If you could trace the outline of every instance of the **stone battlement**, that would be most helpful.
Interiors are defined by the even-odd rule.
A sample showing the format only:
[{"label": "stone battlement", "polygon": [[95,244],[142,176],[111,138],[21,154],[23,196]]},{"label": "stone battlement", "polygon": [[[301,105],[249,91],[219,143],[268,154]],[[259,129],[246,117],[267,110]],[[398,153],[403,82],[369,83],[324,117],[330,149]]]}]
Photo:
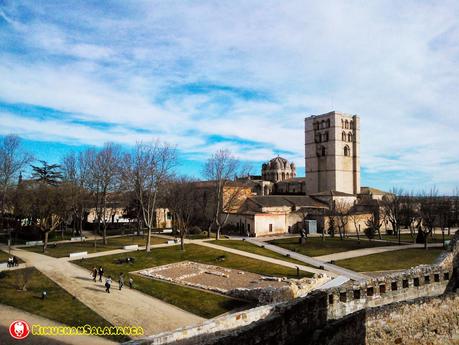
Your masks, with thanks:
[{"label": "stone battlement", "polygon": [[[329,334],[339,332],[332,324],[340,323],[351,329],[358,323],[359,327],[366,322],[364,318],[368,311],[372,310],[376,311],[385,306],[398,305],[436,297],[458,288],[458,278],[459,254],[459,230],[449,244],[448,252],[440,257],[434,265],[422,265],[400,272],[387,274],[361,282],[350,281],[338,287],[314,291],[304,297],[297,298],[291,301],[271,304],[225,315],[209,320],[200,325],[183,328],[178,330],[131,341],[129,344],[154,344],[181,343],[186,344],[265,344],[269,343],[286,344],[301,336],[302,344],[314,344],[329,343],[320,337],[327,338]],[[444,301],[456,303],[457,299],[446,299]],[[459,329],[459,325],[452,323],[450,327]],[[366,335],[364,331],[362,336],[364,343]],[[359,335],[353,334],[353,341]],[[342,343],[348,343],[340,338]]]}]

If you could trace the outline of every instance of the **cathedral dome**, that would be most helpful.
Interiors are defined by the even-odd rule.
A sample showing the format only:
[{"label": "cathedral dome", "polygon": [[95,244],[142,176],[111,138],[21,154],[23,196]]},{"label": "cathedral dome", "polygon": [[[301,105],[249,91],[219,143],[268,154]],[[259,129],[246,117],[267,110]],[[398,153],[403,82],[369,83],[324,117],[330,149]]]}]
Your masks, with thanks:
[{"label": "cathedral dome", "polygon": [[287,165],[288,161],[285,159],[279,156],[270,160],[270,168],[273,169],[285,169],[285,168]]},{"label": "cathedral dome", "polygon": [[286,159],[282,157],[278,156],[265,163],[262,166],[262,178],[274,182],[282,181],[288,179],[292,178],[296,176],[296,169],[294,163],[291,163]]}]

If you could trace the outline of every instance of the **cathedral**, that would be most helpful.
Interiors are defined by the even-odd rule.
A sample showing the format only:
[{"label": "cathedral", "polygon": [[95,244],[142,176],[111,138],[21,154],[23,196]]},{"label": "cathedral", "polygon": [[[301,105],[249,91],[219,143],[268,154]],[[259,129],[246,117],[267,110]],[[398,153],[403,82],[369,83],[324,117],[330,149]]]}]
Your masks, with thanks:
[{"label": "cathedral", "polygon": [[[296,232],[310,224],[315,224],[313,228],[322,232],[327,226],[327,211],[339,204],[344,205],[353,211],[362,214],[360,226],[365,227],[365,221],[371,214],[385,193],[376,189],[360,186],[360,116],[333,111],[319,115],[311,115],[305,119],[305,177],[297,177],[295,164],[280,156],[275,157],[261,166],[261,175],[242,178],[238,179],[246,188],[250,188],[251,195],[246,198],[237,211],[231,215],[230,222],[244,233],[255,236]],[[348,232],[357,231],[349,226]]]}]

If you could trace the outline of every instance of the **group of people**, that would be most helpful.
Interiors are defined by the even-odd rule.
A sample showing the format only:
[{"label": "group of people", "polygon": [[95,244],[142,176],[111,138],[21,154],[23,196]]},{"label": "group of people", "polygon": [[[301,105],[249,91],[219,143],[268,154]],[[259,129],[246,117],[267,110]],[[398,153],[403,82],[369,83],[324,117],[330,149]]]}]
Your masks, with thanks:
[{"label": "group of people", "polygon": [[11,256],[13,257],[9,257],[7,262],[7,266],[8,268],[18,266],[18,260],[16,256]]},{"label": "group of people", "polygon": [[[97,280],[97,276],[99,276],[99,282],[102,282],[102,279],[104,274],[104,270],[102,266],[99,266],[99,268],[94,267],[92,272],[92,276],[95,283]],[[110,289],[112,284],[112,280],[111,276],[106,277],[105,286],[105,291],[110,294]],[[119,286],[119,290],[121,290],[124,285],[125,280],[124,277],[124,273],[120,273],[119,276],[118,280]],[[132,277],[129,277],[128,282],[130,288],[132,289],[133,287],[133,281]]]}]

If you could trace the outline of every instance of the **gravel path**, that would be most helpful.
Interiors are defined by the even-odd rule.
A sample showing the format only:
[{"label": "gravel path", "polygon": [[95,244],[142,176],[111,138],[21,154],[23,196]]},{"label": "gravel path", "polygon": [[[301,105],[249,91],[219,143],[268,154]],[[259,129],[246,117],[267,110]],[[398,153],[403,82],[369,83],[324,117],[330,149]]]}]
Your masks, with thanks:
[{"label": "gravel path", "polygon": [[[144,327],[144,333],[149,335],[172,330],[204,321],[204,319],[174,306],[135,290],[126,288],[121,291],[117,289],[116,278],[114,282],[110,295],[104,291],[103,283],[93,282],[89,271],[67,261],[19,249],[13,249],[12,254],[18,256],[29,265],[35,267],[82,302],[114,325],[136,325]],[[0,246],[1,251],[4,247]]]},{"label": "gravel path", "polygon": [[360,281],[369,279],[368,277],[362,274],[334,265],[325,262],[321,260],[297,253],[277,246],[256,240],[250,237],[247,241],[254,244],[259,246],[263,244],[265,248],[280,254],[284,255],[289,254],[291,258],[301,261],[313,266],[318,267],[322,266],[326,270],[330,272],[326,274],[337,276],[335,275],[342,275],[354,280]]}]

